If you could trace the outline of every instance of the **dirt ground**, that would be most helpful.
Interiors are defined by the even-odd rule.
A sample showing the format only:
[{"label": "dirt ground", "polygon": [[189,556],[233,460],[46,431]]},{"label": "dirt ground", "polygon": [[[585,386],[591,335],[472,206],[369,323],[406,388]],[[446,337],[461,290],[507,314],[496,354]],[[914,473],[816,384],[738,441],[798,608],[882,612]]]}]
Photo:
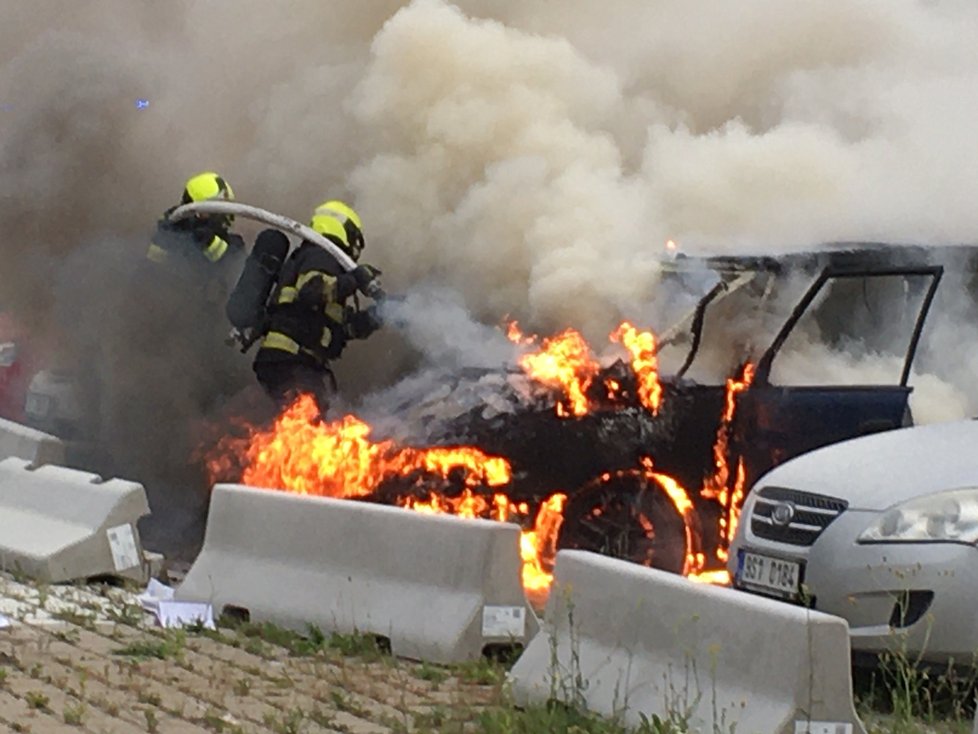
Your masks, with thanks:
[{"label": "dirt ground", "polygon": [[453,719],[459,723],[477,717],[479,711],[500,701],[502,670],[485,662],[449,669],[396,660],[377,651],[369,640],[349,638],[322,641],[317,645],[280,630],[250,626],[216,632],[154,629],[136,605],[134,592],[98,587],[34,587],[0,575],[0,611],[15,624],[0,631],[0,732],[159,732],[163,734],[201,732],[344,732],[370,734],[424,730]]}]

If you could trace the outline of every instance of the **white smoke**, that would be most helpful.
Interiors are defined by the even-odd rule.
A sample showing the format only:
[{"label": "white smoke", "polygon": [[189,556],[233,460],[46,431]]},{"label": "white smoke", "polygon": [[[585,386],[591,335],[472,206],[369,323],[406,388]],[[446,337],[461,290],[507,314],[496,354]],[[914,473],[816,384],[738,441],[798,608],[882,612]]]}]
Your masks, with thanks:
[{"label": "white smoke", "polygon": [[[659,325],[658,259],[667,238],[689,252],[781,252],[835,240],[917,241],[931,244],[978,239],[978,138],[972,131],[978,115],[978,7],[963,1],[843,0],[773,6],[766,0],[679,2],[618,1],[612,8],[586,0],[540,3],[475,0],[353,3],[295,0],[287,9],[258,0],[219,4],[174,0],[163,5],[101,0],[75,4],[40,0],[0,7],[0,218],[4,223],[5,266],[0,278],[0,302],[63,330],[70,279],[49,277],[63,256],[109,240],[138,251],[161,210],[174,203],[188,174],[212,167],[227,175],[240,199],[301,219],[324,197],[346,196],[363,215],[368,243],[365,259],[383,268],[388,289],[408,294],[419,287],[457,292],[456,307],[491,325],[508,314],[538,333],[573,324],[598,343],[620,318]],[[410,362],[408,344],[395,336],[351,348],[339,376],[350,393],[387,382]],[[968,393],[954,398],[975,409],[972,369],[942,370],[925,348],[921,357],[933,373]],[[956,322],[927,337],[953,336],[953,344],[978,342]],[[438,358],[458,359],[445,338]]]}]

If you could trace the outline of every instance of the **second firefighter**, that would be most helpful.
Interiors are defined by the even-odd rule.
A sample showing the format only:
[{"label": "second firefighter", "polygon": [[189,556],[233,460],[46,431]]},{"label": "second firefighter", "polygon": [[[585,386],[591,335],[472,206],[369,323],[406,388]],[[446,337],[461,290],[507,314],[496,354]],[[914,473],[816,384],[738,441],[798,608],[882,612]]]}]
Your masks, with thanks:
[{"label": "second firefighter", "polygon": [[[270,299],[261,342],[253,366],[257,379],[270,396],[283,407],[301,393],[311,393],[317,400],[321,414],[325,414],[331,398],[336,391],[336,381],[330,366],[332,360],[339,358],[349,340],[367,338],[382,325],[373,306],[361,310],[357,293],[366,294],[379,271],[367,265],[360,265],[347,273],[335,257],[322,246],[306,240],[295,249],[282,266],[277,285]],[[310,223],[312,229],[339,247],[354,261],[358,261],[365,244],[360,217],[352,208],[340,201],[330,200],[316,208]],[[255,247],[271,245],[273,240],[285,240],[285,234],[268,228],[259,234]]]}]

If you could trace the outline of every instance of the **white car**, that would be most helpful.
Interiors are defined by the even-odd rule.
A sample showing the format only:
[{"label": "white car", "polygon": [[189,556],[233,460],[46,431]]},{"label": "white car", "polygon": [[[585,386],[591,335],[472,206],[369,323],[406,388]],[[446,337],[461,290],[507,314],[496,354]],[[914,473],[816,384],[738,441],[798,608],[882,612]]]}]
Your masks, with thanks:
[{"label": "white car", "polygon": [[727,567],[736,588],[803,604],[848,620],[854,653],[877,653],[900,644],[924,661],[972,663],[978,647],[978,479],[978,419],[900,429],[850,440],[804,454],[776,467],[756,482],[745,503]]}]

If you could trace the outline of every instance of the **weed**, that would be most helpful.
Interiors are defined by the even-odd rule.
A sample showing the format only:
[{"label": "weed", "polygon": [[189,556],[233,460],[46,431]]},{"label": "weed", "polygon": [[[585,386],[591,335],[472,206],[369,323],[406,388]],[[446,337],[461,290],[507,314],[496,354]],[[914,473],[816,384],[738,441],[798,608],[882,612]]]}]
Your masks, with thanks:
[{"label": "weed", "polygon": [[930,723],[942,721],[961,723],[972,719],[975,687],[978,683],[978,658],[973,658],[969,665],[959,666],[952,660],[943,668],[923,662],[933,620],[930,616],[924,640],[918,653],[910,654],[907,634],[894,631],[891,647],[879,656],[877,669],[869,671],[857,670],[857,698],[862,709],[872,708],[890,713],[892,718],[890,725],[895,734],[918,731],[920,720]]},{"label": "weed", "polygon": [[297,734],[301,731],[302,725],[305,715],[301,709],[296,708],[278,716],[270,712],[266,713],[263,718],[264,722],[269,729],[277,734]]},{"label": "weed", "polygon": [[148,708],[143,711],[144,716],[146,723],[147,731],[151,734],[156,734],[159,726],[159,719],[154,709]]},{"label": "weed", "polygon": [[309,719],[318,726],[325,729],[331,729],[334,725],[334,716],[328,712],[322,710],[318,707],[314,707],[308,714]]},{"label": "weed", "polygon": [[289,646],[290,654],[297,656],[314,656],[320,654],[324,651],[327,641],[325,636],[321,630],[315,625],[309,625],[305,636],[296,635]]},{"label": "weed", "polygon": [[160,707],[162,703],[162,699],[160,695],[154,691],[140,690],[137,695],[137,700],[141,703],[148,704],[156,707]]},{"label": "weed", "polygon": [[244,697],[249,695],[251,687],[251,682],[246,678],[239,678],[233,685],[233,691],[237,696]]},{"label": "weed", "polygon": [[93,705],[111,716],[117,716],[119,712],[119,706],[102,696],[93,696],[90,700]]},{"label": "weed", "polygon": [[50,700],[48,696],[38,691],[30,691],[25,694],[25,701],[29,708],[37,710],[47,710]]},{"label": "weed", "polygon": [[172,658],[178,659],[182,657],[187,635],[183,630],[173,630],[162,636],[156,636],[132,642],[128,646],[114,650],[112,654],[140,659],[147,659],[154,658],[164,660]]},{"label": "weed", "polygon": [[123,603],[108,606],[105,611],[109,619],[115,623],[137,628],[142,622],[144,613],[140,606],[128,603]]},{"label": "weed", "polygon": [[7,668],[0,667],[0,689],[4,688],[7,682],[8,672]]},{"label": "weed", "polygon": [[202,718],[202,723],[205,728],[217,732],[223,732],[228,725],[227,721],[223,717],[220,713],[213,709],[209,709]]},{"label": "weed", "polygon": [[484,657],[474,660],[459,664],[455,669],[460,680],[467,683],[479,685],[496,685],[505,681],[506,671],[502,664]]},{"label": "weed", "polygon": [[424,731],[436,730],[442,727],[452,719],[450,712],[443,707],[437,705],[426,711],[420,712],[416,712],[413,717],[414,728]]},{"label": "weed", "polygon": [[[477,718],[478,730],[486,734],[534,734],[538,732],[546,732],[554,734],[626,734],[626,728],[617,721],[605,719],[577,709],[558,705],[534,705],[521,710],[505,707],[482,711]],[[663,725],[663,728],[655,728],[653,723],[639,728],[643,734],[679,734],[680,730]]]},{"label": "weed", "polygon": [[248,640],[243,649],[248,653],[259,657],[266,658],[271,657],[264,642],[261,639],[253,638]]},{"label": "weed", "polygon": [[418,678],[438,684],[443,682],[447,679],[448,673],[443,669],[423,662],[415,670],[415,674]]},{"label": "weed", "polygon": [[349,657],[358,657],[368,660],[376,660],[389,653],[389,645],[386,641],[375,636],[356,632],[348,634],[337,633],[333,632],[330,636],[328,643],[329,648]]},{"label": "weed", "polygon": [[71,607],[52,612],[52,616],[56,619],[63,621],[81,628],[90,630],[94,629],[96,616],[92,613],[87,613]]},{"label": "weed", "polygon": [[79,642],[81,637],[80,631],[75,628],[68,628],[66,629],[53,631],[52,636],[57,640],[71,644],[75,644]]},{"label": "weed", "polygon": [[75,726],[82,726],[86,710],[84,703],[79,703],[73,706],[66,704],[63,711],[63,719],[65,724]]},{"label": "weed", "polygon": [[355,716],[363,716],[365,712],[361,706],[343,692],[336,689],[330,690],[330,699],[334,707],[339,710],[349,713]]}]

